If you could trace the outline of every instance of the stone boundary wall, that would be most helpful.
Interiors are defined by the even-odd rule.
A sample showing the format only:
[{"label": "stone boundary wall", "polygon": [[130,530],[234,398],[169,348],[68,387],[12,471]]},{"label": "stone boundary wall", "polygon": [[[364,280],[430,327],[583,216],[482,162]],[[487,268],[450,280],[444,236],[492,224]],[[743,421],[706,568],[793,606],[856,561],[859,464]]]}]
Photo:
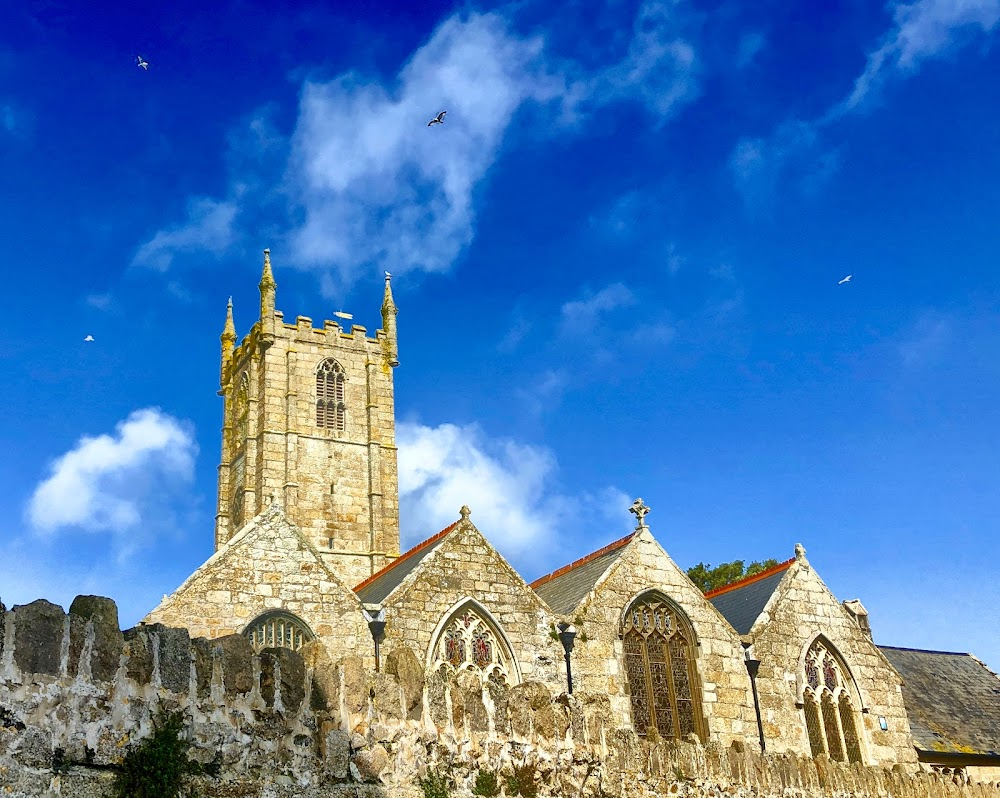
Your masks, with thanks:
[{"label": "stone boundary wall", "polygon": [[507,779],[517,775],[541,797],[643,798],[647,796],[827,798],[1000,798],[1000,786],[960,783],[900,766],[890,769],[847,765],[791,755],[761,755],[738,742],[732,746],[640,741],[631,731],[606,727],[610,715],[607,695],[553,695],[540,683],[530,681],[509,689],[489,681],[485,686],[461,673],[452,683],[424,674],[409,649],[396,649],[385,658],[386,673],[367,671],[359,657],[332,662],[320,643],[309,643],[302,653],[276,648],[254,654],[246,638],[190,639],[187,630],[145,624],[121,633],[113,601],[81,595],[67,613],[44,599],[0,613],[0,796],[93,798],[108,795],[114,770],[132,744],[150,734],[158,711],[182,710],[193,757],[213,766],[214,776],[199,776],[195,788],[204,798],[348,798],[421,798],[418,782],[431,768],[448,778],[452,796],[470,796],[479,771],[495,772],[508,795]]}]

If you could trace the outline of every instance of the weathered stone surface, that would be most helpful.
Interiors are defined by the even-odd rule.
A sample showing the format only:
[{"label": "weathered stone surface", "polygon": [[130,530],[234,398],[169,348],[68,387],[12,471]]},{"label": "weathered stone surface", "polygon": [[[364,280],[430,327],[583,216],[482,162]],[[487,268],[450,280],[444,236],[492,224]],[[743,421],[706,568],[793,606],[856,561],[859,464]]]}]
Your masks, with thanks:
[{"label": "weathered stone surface", "polygon": [[260,683],[261,695],[267,705],[274,706],[276,691],[279,681],[275,675],[280,673],[280,689],[281,705],[288,714],[296,714],[304,697],[304,688],[305,670],[302,656],[298,652],[285,648],[267,648],[260,653],[261,668]]},{"label": "weathered stone surface", "polygon": [[147,626],[140,625],[128,630],[123,633],[124,643],[124,649],[127,655],[126,670],[128,677],[140,684],[147,684],[152,681],[153,665],[152,645]]},{"label": "weathered stone surface", "polygon": [[422,709],[422,702],[425,679],[424,668],[412,650],[407,645],[397,645],[386,658],[385,668],[386,672],[395,676],[398,680],[403,692],[407,717],[415,720],[420,718]]},{"label": "weathered stone surface", "polygon": [[428,675],[426,682],[428,710],[432,722],[437,728],[442,729],[447,727],[449,719],[446,694],[448,683],[442,671],[438,670]]},{"label": "weathered stone surface", "polygon": [[340,681],[339,671],[335,666],[325,646],[318,641],[310,641],[304,645],[300,651],[306,668],[312,670],[311,710],[315,711],[339,709]]},{"label": "weathered stone surface", "polygon": [[253,650],[249,642],[243,635],[233,634],[213,640],[213,648],[220,653],[223,670],[224,684],[227,695],[246,694],[253,688],[253,673],[251,661]]},{"label": "weathered stone surface", "polygon": [[196,687],[198,699],[203,699],[209,696],[211,688],[211,683],[213,668],[213,641],[203,638],[193,638],[191,642],[191,649],[195,664],[196,676]]},{"label": "weathered stone surface", "polygon": [[191,653],[190,637],[186,628],[172,628],[157,624],[155,630],[159,645],[159,664],[161,683],[164,688],[179,693],[185,692],[189,689],[190,675]]},{"label": "weathered stone surface", "polygon": [[70,632],[67,661],[67,674],[71,677],[76,677],[83,667],[82,656],[87,635],[87,620],[76,615],[69,615],[69,628]]},{"label": "weathered stone surface", "polygon": [[389,762],[389,754],[382,745],[377,744],[369,748],[358,752],[354,758],[354,762],[361,780],[371,782],[377,781],[380,775]]},{"label": "weathered stone surface", "polygon": [[39,599],[29,604],[14,607],[15,633],[14,661],[23,673],[31,673],[58,676],[60,672],[61,652],[65,620],[65,615],[61,607],[43,599]]},{"label": "weathered stone surface", "polygon": [[78,595],[69,607],[69,614],[93,625],[93,645],[90,664],[92,678],[99,681],[110,681],[118,670],[120,659],[124,644],[124,639],[119,626],[118,610],[114,601],[108,598],[90,595]]},{"label": "weathered stone surface", "polygon": [[508,700],[508,710],[510,717],[512,732],[521,737],[528,737],[533,734],[538,734],[548,739],[552,737],[554,726],[550,694],[545,685],[537,682],[526,682],[511,689]]},{"label": "weathered stone surface", "polygon": [[348,711],[359,714],[366,711],[369,703],[369,678],[362,658],[356,656],[343,659],[340,663],[339,668],[342,673],[342,687],[343,695],[346,699]]},{"label": "weathered stone surface", "polygon": [[329,776],[336,780],[346,780],[348,776],[348,768],[350,760],[350,736],[342,730],[333,728],[327,731],[324,738],[323,753],[324,767]]}]

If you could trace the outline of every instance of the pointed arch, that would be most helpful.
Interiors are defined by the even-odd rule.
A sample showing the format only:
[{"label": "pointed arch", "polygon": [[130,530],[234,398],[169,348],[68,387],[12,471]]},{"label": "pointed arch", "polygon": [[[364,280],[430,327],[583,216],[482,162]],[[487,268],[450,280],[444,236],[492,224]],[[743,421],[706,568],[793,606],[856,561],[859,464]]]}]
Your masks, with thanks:
[{"label": "pointed arch", "polygon": [[346,413],[345,388],[346,374],[340,363],[332,358],[326,358],[317,365],[316,372],[316,423],[318,427],[332,429],[342,433],[346,427]]},{"label": "pointed arch", "polygon": [[701,683],[697,670],[697,641],[693,627],[686,614],[676,603],[660,591],[650,589],[632,599],[621,616],[619,633],[623,643],[623,666],[631,702],[633,729],[642,737],[653,731],[665,738],[684,739],[693,733],[704,741],[707,735],[701,704]]},{"label": "pointed arch", "polygon": [[812,755],[826,754],[834,761],[864,762],[858,718],[860,694],[853,676],[846,662],[835,646],[824,635],[816,634],[801,656],[800,674],[802,707]]},{"label": "pointed arch", "polygon": [[237,449],[241,449],[246,445],[246,441],[249,434],[249,376],[244,369],[239,379],[235,396],[234,411],[234,418],[236,434],[235,444]]},{"label": "pointed arch", "polygon": [[432,636],[427,655],[428,672],[446,670],[449,674],[463,670],[477,670],[483,678],[501,682],[510,686],[520,683],[521,676],[511,643],[501,626],[487,608],[471,597],[465,597],[452,606],[439,622]]}]

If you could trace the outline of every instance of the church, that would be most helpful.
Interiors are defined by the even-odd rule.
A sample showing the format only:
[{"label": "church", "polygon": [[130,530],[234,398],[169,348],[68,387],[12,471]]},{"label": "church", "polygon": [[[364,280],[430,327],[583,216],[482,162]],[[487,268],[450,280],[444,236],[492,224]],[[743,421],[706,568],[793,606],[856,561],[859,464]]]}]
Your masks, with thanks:
[{"label": "church", "polygon": [[965,778],[1000,781],[1000,678],[971,655],[877,646],[861,601],[838,601],[797,544],[787,562],[704,595],[657,541],[645,519],[649,508],[636,499],[634,532],[529,584],[504,559],[475,525],[470,507],[456,508],[456,522],[401,553],[392,371],[399,365],[396,314],[389,274],[385,278],[381,328],[370,337],[366,328],[299,316],[291,323],[276,307],[276,285],[268,250],[264,250],[258,319],[238,344],[230,301],[221,338],[222,439],[213,555],[142,621],[189,629],[191,637],[245,636],[255,650],[320,642],[333,662],[359,656],[369,670],[407,667],[420,673],[425,694],[409,701],[410,720],[444,728],[455,721],[439,709],[454,702],[427,700],[427,691],[458,695],[471,684],[488,691],[536,681],[550,691],[597,695],[607,702],[609,726],[633,731],[639,737],[733,744],[862,764],[930,768]]}]

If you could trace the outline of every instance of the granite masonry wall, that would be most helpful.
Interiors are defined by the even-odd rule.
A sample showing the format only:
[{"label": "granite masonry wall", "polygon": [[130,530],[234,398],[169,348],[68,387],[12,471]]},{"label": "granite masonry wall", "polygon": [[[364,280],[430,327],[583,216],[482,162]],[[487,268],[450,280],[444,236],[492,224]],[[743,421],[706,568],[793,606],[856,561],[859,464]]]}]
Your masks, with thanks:
[{"label": "granite masonry wall", "polygon": [[[423,795],[417,783],[432,769],[448,778],[452,796],[470,796],[479,771],[497,773],[506,795],[512,792],[506,778],[520,777],[521,795],[606,797],[687,796],[698,798],[733,796],[936,798],[1000,798],[998,786],[961,783],[899,765],[891,769],[840,764],[788,754],[762,756],[742,744],[646,743],[627,730],[614,727],[607,693],[552,694],[542,683],[527,681],[515,687],[457,679],[430,699],[415,654],[401,644],[387,654],[381,674],[365,668],[357,656],[333,661],[321,643],[312,641],[300,652],[271,648],[255,654],[243,636],[191,639],[187,630],[151,624],[120,632],[115,604],[104,597],[80,596],[66,612],[44,599],[0,613],[0,795],[15,798],[58,795],[90,798],[108,795],[115,768],[132,744],[150,734],[159,711],[182,711],[193,758],[213,765],[213,776],[199,776],[194,786],[204,798],[310,798],[351,796],[413,798]],[[431,700],[445,702],[450,717],[473,711],[485,717],[435,727]],[[421,716],[413,717],[413,700],[424,695]]]}]

